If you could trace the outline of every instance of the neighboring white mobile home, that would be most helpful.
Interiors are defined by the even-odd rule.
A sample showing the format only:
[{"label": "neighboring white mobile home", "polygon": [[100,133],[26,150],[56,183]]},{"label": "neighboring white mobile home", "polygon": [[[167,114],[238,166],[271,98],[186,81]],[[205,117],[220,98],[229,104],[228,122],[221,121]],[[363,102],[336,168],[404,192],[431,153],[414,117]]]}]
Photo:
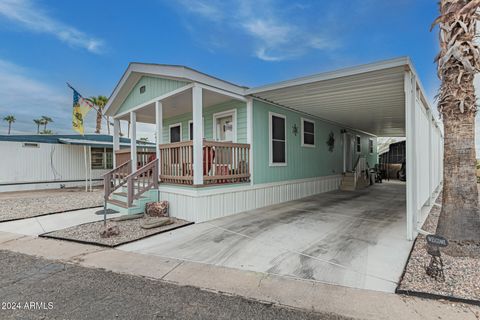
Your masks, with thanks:
[{"label": "neighboring white mobile home", "polygon": [[[83,136],[79,135],[0,135],[0,152],[2,156],[0,162],[0,192],[24,190],[47,189],[66,187],[75,187],[89,185],[99,185],[103,183],[103,175],[113,168],[113,153],[112,136],[88,134]],[[120,138],[120,147],[130,146],[130,139]]]}]

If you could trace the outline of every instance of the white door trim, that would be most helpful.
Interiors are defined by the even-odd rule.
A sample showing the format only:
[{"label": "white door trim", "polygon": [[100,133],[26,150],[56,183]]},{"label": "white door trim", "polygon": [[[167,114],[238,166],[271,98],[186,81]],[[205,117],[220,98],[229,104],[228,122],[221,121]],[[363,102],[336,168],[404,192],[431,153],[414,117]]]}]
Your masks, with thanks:
[{"label": "white door trim", "polygon": [[212,123],[213,129],[213,140],[217,141],[217,132],[216,127],[217,123],[217,119],[220,118],[228,116],[232,116],[233,128],[233,140],[232,142],[236,143],[237,141],[237,108],[233,109],[216,113],[213,114],[213,125]]}]

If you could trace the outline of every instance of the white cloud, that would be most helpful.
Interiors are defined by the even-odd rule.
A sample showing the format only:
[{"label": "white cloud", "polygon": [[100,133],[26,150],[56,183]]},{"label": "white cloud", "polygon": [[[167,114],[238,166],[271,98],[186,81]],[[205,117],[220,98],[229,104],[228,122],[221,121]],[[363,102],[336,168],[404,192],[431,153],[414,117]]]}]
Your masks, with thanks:
[{"label": "white cloud", "polygon": [[[219,2],[219,1],[208,2],[201,0],[178,0],[177,3],[182,7],[181,14],[190,13],[189,24],[200,18],[210,23],[207,27],[212,27],[211,32],[223,35],[226,41],[234,41],[231,33],[235,31],[249,40],[244,42],[241,36],[236,45],[242,47],[249,46],[251,51],[257,58],[267,61],[279,61],[299,57],[311,50],[328,50],[337,47],[337,41],[326,37],[320,30],[319,26],[313,26],[299,20],[295,21],[291,18],[296,16],[296,11],[308,9],[304,6],[286,6],[282,12],[277,9],[282,6],[276,6],[268,0],[235,0]],[[189,30],[197,30],[189,26]]]},{"label": "white cloud", "polygon": [[103,41],[90,36],[80,31],[75,28],[65,24],[50,17],[43,9],[38,7],[30,0],[0,0],[0,15],[21,26],[33,32],[50,34],[56,37],[60,40],[74,47],[80,47],[94,53],[100,53],[104,46]]}]

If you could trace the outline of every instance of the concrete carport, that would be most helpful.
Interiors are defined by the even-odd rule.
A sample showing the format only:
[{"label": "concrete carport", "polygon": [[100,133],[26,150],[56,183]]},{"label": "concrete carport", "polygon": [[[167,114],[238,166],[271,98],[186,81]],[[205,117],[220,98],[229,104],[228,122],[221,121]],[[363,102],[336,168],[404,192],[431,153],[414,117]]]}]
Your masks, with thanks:
[{"label": "concrete carport", "polygon": [[442,133],[432,113],[412,64],[407,57],[321,74],[248,90],[247,94],[255,98],[339,124],[347,129],[353,129],[383,137],[407,136],[407,183],[387,182],[352,192],[335,191],[321,194],[202,223],[119,247],[122,250],[253,271],[358,288],[393,292],[401,275],[419,225],[423,223],[425,214],[441,184]]},{"label": "concrete carport", "polygon": [[345,127],[363,131],[378,137],[406,137],[406,166],[407,170],[406,197],[407,206],[406,213],[406,237],[410,240],[414,239],[425,218],[426,208],[432,204],[432,199],[439,190],[443,173],[443,135],[439,125],[432,113],[432,109],[425,95],[423,87],[411,60],[407,57],[394,59],[305,77],[247,90],[247,94],[272,103],[331,121]]}]

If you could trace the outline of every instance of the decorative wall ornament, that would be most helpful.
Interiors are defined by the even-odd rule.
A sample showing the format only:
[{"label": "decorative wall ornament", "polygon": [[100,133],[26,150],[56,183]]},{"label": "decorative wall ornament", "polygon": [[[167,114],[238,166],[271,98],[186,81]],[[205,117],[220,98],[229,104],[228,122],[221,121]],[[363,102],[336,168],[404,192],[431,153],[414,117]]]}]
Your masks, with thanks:
[{"label": "decorative wall ornament", "polygon": [[329,135],[329,137],[327,141],[326,140],[327,147],[328,145],[328,150],[331,152],[333,152],[335,144],[335,137],[333,132],[331,131]]},{"label": "decorative wall ornament", "polygon": [[292,127],[292,133],[296,136],[298,133],[298,128],[295,123]]}]

